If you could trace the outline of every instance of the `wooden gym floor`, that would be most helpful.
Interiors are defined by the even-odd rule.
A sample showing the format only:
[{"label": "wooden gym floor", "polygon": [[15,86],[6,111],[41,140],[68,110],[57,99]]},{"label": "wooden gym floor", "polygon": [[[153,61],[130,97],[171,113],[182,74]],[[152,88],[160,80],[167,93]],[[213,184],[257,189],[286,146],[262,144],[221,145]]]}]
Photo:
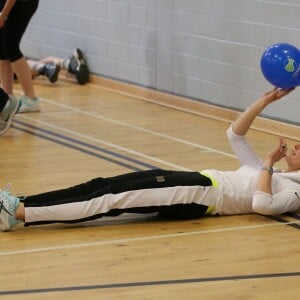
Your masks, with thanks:
[{"label": "wooden gym floor", "polygon": [[[125,215],[116,219],[108,218],[87,224],[70,226],[58,225],[24,228],[20,226],[10,232],[0,233],[0,299],[74,299],[223,299],[278,299],[298,297],[300,292],[300,227],[299,223],[300,213],[271,218],[258,215],[212,217],[190,221],[159,221],[153,216]],[[199,170],[210,168],[230,169],[238,167],[225,137],[226,123],[187,113],[119,94],[92,84],[82,86],[62,80],[52,86],[44,79],[35,80],[36,89],[41,98],[41,113],[17,114],[10,131],[0,139],[1,171],[1,186],[12,181],[14,193],[32,194],[65,187],[85,181],[98,176],[110,176],[132,171],[159,167],[168,169]],[[255,143],[257,152],[262,156],[276,142],[276,136],[252,130],[248,138]],[[20,93],[20,88],[17,84],[15,93]]]}]

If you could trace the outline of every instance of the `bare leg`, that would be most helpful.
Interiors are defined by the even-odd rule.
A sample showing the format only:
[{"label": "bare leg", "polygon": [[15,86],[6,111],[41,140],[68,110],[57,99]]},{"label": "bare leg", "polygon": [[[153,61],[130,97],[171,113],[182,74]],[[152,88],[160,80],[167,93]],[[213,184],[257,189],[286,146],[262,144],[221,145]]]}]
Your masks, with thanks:
[{"label": "bare leg", "polygon": [[8,60],[0,60],[0,75],[2,87],[7,94],[12,95],[13,95],[13,72],[11,64]]},{"label": "bare leg", "polygon": [[36,97],[34,90],[32,78],[31,71],[27,62],[24,57],[23,57],[18,60],[13,62],[12,65],[13,69],[16,74],[21,85],[25,95],[30,98],[35,99]]},{"label": "bare leg", "polygon": [[31,70],[32,77],[34,78],[38,76],[42,75],[47,77],[51,83],[55,83],[58,79],[59,74],[61,67],[59,62],[52,60],[50,59],[52,58],[48,58],[39,61],[27,60],[27,62]]},{"label": "bare leg", "polygon": [[44,58],[38,61],[38,63],[44,63],[53,62],[59,64],[61,68],[64,68],[63,63],[64,61],[65,60],[57,57],[47,57],[45,58]]},{"label": "bare leg", "polygon": [[36,71],[35,64],[36,66],[37,62],[32,60],[27,60],[27,62],[31,71],[31,73],[33,78],[39,75],[37,69]]}]

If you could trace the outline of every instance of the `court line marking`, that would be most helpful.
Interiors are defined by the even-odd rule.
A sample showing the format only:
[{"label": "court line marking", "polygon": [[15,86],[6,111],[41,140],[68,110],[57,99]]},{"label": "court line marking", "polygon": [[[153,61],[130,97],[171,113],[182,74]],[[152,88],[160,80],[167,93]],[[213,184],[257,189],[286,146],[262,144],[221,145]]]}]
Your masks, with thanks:
[{"label": "court line marking", "polygon": [[[76,139],[65,135],[32,125],[22,121],[18,120],[14,120],[14,123],[17,123],[25,127],[29,127],[31,129],[25,129],[14,124],[11,126],[19,129],[29,133],[33,135],[36,135],[41,136],[47,139],[49,134],[51,137],[50,139],[58,143],[61,143],[61,140],[66,141],[66,143],[70,143],[74,144],[79,145],[82,147],[88,148],[99,152],[104,153],[110,156],[116,157],[116,158],[124,160],[150,169],[157,168],[157,167],[123,154],[106,149],[102,147],[96,146],[92,144],[90,144],[79,139]],[[33,131],[31,130],[35,130],[41,132],[43,133],[41,134],[37,134]]]},{"label": "court line marking", "polygon": [[[64,104],[58,103],[52,100],[44,98],[40,98],[41,101],[44,102],[76,112],[90,116],[99,119],[112,123],[125,127],[157,136],[167,139],[190,146],[204,150],[222,155],[233,158],[236,158],[236,156],[232,154],[199,144],[165,134],[156,131],[133,125],[107,117],[102,116],[98,114],[93,113]],[[44,122],[28,117],[26,117],[38,122]],[[17,114],[18,117],[21,114]],[[22,117],[24,116],[23,114]]]},{"label": "court line marking", "polygon": [[40,138],[63,146],[95,157],[99,158],[103,160],[117,165],[122,166],[130,170],[137,171],[141,171],[142,169],[125,162],[94,152],[90,150],[85,149],[79,146],[74,145],[65,141],[62,141],[58,139],[52,138],[54,137],[49,137],[46,135],[40,133],[36,133],[30,130],[17,126],[14,123],[11,127],[16,129],[33,135]]},{"label": "court line marking", "polygon": [[289,212],[284,214],[286,215],[293,218],[300,220],[300,215],[299,215],[296,213]]},{"label": "court line marking", "polygon": [[[287,220],[282,217],[274,215],[265,215],[265,217],[278,222],[285,223],[289,221]],[[294,222],[290,224],[287,224],[287,226],[289,226],[295,229],[300,229],[300,224],[294,223]],[[297,214],[293,213],[289,214],[284,214],[286,215],[296,219],[300,220],[300,218]]]},{"label": "court line marking", "polygon": [[105,289],[138,287],[149,286],[169,285],[178,284],[188,284],[195,283],[212,282],[231,281],[244,280],[259,279],[274,278],[291,277],[295,277],[300,276],[300,272],[288,272],[284,273],[267,273],[261,274],[241,275],[225,276],[194,278],[180,279],[152,281],[136,282],[129,282],[106,284],[91,285],[79,286],[68,286],[62,287],[44,288],[16,290],[0,291],[0,295],[12,295],[44,293],[55,292],[82,291],[86,290]]},{"label": "court line marking", "polygon": [[141,157],[148,160],[168,166],[172,168],[173,168],[185,171],[190,171],[192,170],[178,165],[176,164],[170,163],[164,160],[159,159],[128,148],[111,143],[101,139],[96,138],[83,134],[77,132],[72,130],[66,129],[62,127],[54,125],[50,123],[43,121],[37,120],[28,116],[21,115],[21,116],[17,115],[17,118],[20,118],[32,121],[62,132],[87,140],[110,147],[114,148],[120,151],[123,151],[132,155]]},{"label": "court line marking", "polygon": [[[64,104],[58,103],[54,101],[44,98],[40,98],[41,101],[75,112],[87,115],[95,118],[104,120],[121,126],[140,131],[167,139],[190,146],[203,150],[214,153],[233,158],[237,158],[235,155],[199,144],[195,143],[182,139],[173,137],[162,133],[126,123],[117,120],[92,113]],[[105,146],[112,147],[120,151],[120,150],[130,154],[138,156],[170,167],[173,168],[185,171],[192,171],[191,169],[180,166],[142,153],[108,142],[104,140],[91,137],[87,135],[83,134],[58,126],[52,124],[44,121],[38,120],[29,116],[18,114],[15,117],[29,120],[69,134],[88,140],[105,145]],[[15,91],[15,92],[20,94],[20,91]]]},{"label": "court line marking", "polygon": [[[43,252],[59,250],[74,249],[86,247],[105,245],[109,245],[121,243],[137,242],[162,239],[183,237],[197,235],[214,233],[218,233],[234,231],[262,228],[280,226],[284,226],[292,224],[299,224],[300,221],[293,221],[295,222],[276,223],[257,225],[244,226],[223,228],[188,232],[178,233],[159,235],[145,236],[132,238],[109,240],[101,241],[85,243],[72,244],[56,246],[48,247],[35,248],[23,250],[9,251],[0,252],[0,256],[6,256],[15,255],[22,254],[20,255],[29,254]],[[1,234],[7,234],[6,232]]]}]

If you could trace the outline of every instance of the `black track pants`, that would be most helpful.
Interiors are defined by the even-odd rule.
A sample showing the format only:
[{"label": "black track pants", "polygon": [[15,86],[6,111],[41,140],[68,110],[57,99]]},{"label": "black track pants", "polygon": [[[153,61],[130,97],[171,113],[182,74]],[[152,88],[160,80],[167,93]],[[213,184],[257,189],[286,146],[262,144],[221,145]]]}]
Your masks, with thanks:
[{"label": "black track pants", "polygon": [[[198,203],[199,196],[205,188],[212,185],[211,180],[205,176],[197,172],[171,171],[158,169],[154,170],[135,172],[113,177],[105,178],[96,178],[88,182],[65,189],[45,193],[27,197],[24,201],[25,209],[25,225],[41,224],[57,222],[69,223],[93,220],[105,216],[116,216],[125,212],[134,213],[152,213],[156,212],[165,217],[179,219],[185,219],[198,218],[204,215],[207,210],[208,206]],[[26,212],[28,212],[28,220],[26,217]]]}]

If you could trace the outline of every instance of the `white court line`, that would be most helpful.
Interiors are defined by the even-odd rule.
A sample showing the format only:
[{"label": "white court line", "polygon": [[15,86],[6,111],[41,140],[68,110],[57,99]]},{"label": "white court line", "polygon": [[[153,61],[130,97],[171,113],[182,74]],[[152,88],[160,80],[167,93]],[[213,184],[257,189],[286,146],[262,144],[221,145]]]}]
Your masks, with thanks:
[{"label": "white court line", "polygon": [[[232,154],[202,145],[187,141],[183,139],[177,138],[155,131],[147,129],[137,126],[133,125],[113,119],[89,112],[67,105],[63,104],[44,98],[40,98],[41,101],[52,104],[63,108],[69,110],[90,116],[95,118],[100,119],[125,127],[133,129],[174,141],[180,143],[200,149],[209,152],[214,153],[233,158],[236,157]],[[77,132],[57,126],[47,122],[38,120],[30,117],[23,114],[18,114],[17,117],[33,121],[37,123],[42,124],[54,129],[88,140],[121,150],[127,153],[147,159],[154,162],[163,164],[172,168],[187,171],[191,171],[193,170],[174,164],[170,163],[166,161],[158,159],[130,149],[114,144],[108,142],[103,140],[94,138],[84,134],[81,134]]]},{"label": "white court line", "polygon": [[289,224],[299,224],[300,221],[295,221],[293,222],[280,223],[276,223],[257,225],[245,226],[237,227],[233,227],[217,229],[212,229],[200,231],[196,231],[183,233],[178,233],[161,235],[147,236],[133,238],[110,240],[106,241],[102,241],[87,243],[73,244],[57,246],[40,248],[35,248],[23,250],[16,251],[12,251],[0,252],[0,256],[5,256],[23,254],[27,254],[43,252],[59,250],[75,249],[85,247],[97,246],[104,245],[109,245],[121,243],[138,242],[142,241],[155,240],[162,239],[183,237],[197,235],[215,233],[219,233],[232,231],[245,230],[260,228],[272,227],[277,226],[285,226]]},{"label": "white court line", "polygon": [[171,140],[197,148],[215,153],[225,156],[233,158],[236,158],[233,154],[222,151],[217,150],[213,148],[207,147],[207,146],[191,142],[183,139],[172,137],[172,136],[155,131],[147,129],[137,126],[133,125],[110,118],[106,117],[96,114],[92,113],[67,105],[59,103],[56,102],[45,98],[40,98],[41,101],[54,105],[70,110],[90,116],[96,118],[100,119],[125,127],[133,129],[140,131]]},{"label": "white court line", "polygon": [[143,159],[147,159],[155,162],[163,164],[167,166],[181,170],[188,171],[193,171],[190,169],[188,169],[178,165],[170,163],[166,161],[141,153],[112,143],[96,138],[91,137],[87,135],[81,134],[77,132],[57,126],[51,124],[47,122],[42,121],[26,116],[22,115],[18,115],[20,118],[30,120],[35,122],[36,123],[42,124],[59,131],[66,133],[91,141],[110,147],[112,147],[118,150],[121,150],[132,155],[142,157]]}]

